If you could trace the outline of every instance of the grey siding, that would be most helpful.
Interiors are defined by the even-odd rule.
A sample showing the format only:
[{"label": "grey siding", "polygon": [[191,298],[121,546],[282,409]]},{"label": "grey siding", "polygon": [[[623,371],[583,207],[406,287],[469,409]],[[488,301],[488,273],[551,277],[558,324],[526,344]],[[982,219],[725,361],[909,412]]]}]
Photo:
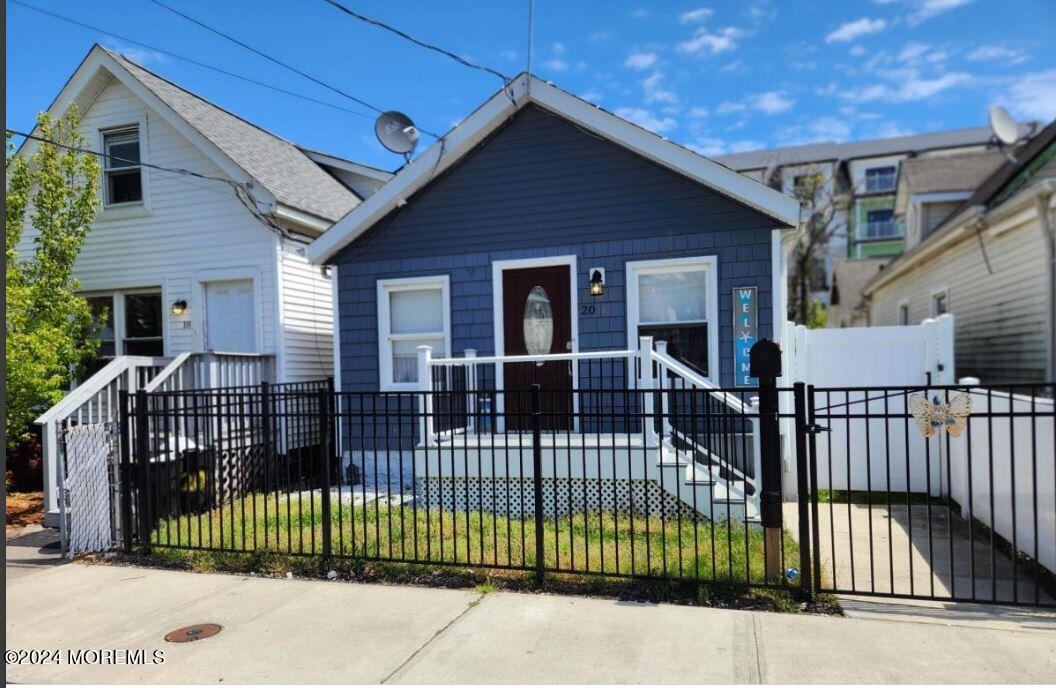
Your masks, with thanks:
[{"label": "grey siding", "polygon": [[[378,359],[376,285],[377,279],[446,274],[451,280],[452,347],[456,354],[471,347],[483,354],[494,352],[491,263],[496,260],[576,254],[579,304],[595,304],[593,315],[579,315],[579,350],[624,348],[627,342],[624,273],[626,261],[718,255],[720,311],[720,371],[723,385],[732,384],[732,289],[754,285],[759,289],[760,337],[772,335],[771,236],[774,221],[700,185],[581,130],[565,120],[533,106],[522,111],[468,157],[334,258],[339,270],[342,387],[348,391],[378,388]],[[604,297],[590,297],[586,292],[588,268],[606,267],[607,283]]]}]

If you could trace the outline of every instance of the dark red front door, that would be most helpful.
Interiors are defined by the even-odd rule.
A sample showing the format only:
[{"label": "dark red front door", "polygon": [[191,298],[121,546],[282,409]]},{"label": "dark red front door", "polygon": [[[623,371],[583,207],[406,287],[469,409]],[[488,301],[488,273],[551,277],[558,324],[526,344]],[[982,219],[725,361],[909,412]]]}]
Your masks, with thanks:
[{"label": "dark red front door", "polygon": [[[502,276],[504,355],[524,355],[529,353],[529,344],[534,349],[531,353],[539,354],[548,333],[550,341],[545,353],[557,354],[571,352],[572,330],[571,326],[570,267],[566,265],[503,270]],[[542,363],[507,363],[503,367],[507,427],[511,429],[530,429],[531,421],[525,414],[530,411],[530,389],[533,384],[540,383],[544,430],[563,430],[572,428],[572,387],[571,364],[567,360]],[[528,321],[528,341],[526,341],[526,317]],[[547,315],[553,320],[550,324],[546,322]]]}]

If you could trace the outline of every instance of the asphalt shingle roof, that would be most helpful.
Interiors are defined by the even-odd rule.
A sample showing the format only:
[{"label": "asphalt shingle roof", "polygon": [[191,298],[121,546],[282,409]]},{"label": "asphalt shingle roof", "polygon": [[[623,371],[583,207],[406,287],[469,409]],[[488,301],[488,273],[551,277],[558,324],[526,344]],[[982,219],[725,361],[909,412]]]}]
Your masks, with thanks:
[{"label": "asphalt shingle roof", "polygon": [[108,50],[109,54],[135,78],[273,195],[280,203],[331,221],[336,221],[359,203],[358,198],[312,160],[294,144],[265,130],[178,86],[120,55]]}]

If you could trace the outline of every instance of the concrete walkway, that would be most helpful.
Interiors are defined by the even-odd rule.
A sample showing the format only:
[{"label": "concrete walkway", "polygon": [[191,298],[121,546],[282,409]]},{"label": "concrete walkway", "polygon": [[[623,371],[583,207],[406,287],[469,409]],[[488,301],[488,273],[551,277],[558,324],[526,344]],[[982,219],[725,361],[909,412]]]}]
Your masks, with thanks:
[{"label": "concrete walkway", "polygon": [[[861,618],[824,617],[632,603],[551,595],[499,593],[317,581],[281,580],[218,574],[197,574],[101,565],[35,563],[30,556],[8,562],[7,649],[126,650],[164,651],[164,664],[102,666],[96,665],[7,665],[8,679],[17,682],[198,683],[492,683],[752,683],[853,683],[872,682],[912,683],[1056,682],[1056,616],[975,606],[963,614],[938,608],[879,610],[863,602],[852,612]],[[191,623],[222,623],[224,630],[214,637],[182,645],[164,642],[164,633]]]}]

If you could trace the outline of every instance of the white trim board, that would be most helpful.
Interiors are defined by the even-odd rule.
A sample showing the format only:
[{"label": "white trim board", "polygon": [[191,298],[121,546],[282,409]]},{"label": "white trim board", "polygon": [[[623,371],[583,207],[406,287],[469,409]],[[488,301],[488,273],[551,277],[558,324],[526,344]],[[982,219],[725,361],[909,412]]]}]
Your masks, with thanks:
[{"label": "white trim board", "polygon": [[625,269],[626,315],[628,348],[637,349],[638,344],[639,306],[638,281],[637,276],[641,274],[654,274],[671,272],[700,267],[708,272],[708,297],[706,306],[708,329],[708,374],[705,378],[721,387],[719,340],[721,325],[719,318],[719,292],[718,255],[641,261],[627,261]]},{"label": "white trim board", "polygon": [[407,383],[392,382],[392,352],[389,344],[391,324],[388,294],[394,291],[404,291],[441,288],[443,337],[445,344],[444,358],[453,356],[452,347],[450,288],[450,278],[447,274],[406,278],[379,279],[376,286],[379,391],[419,391],[419,382]]},{"label": "white trim board", "polygon": [[437,141],[370,197],[343,217],[308,248],[308,259],[316,264],[326,262],[370,227],[459,160],[521,108],[534,103],[601,137],[717,191],[770,217],[780,226],[796,226],[801,211],[796,200],[602,109],[536,77],[522,73],[505,88],[500,90],[446,135],[443,141]]}]

